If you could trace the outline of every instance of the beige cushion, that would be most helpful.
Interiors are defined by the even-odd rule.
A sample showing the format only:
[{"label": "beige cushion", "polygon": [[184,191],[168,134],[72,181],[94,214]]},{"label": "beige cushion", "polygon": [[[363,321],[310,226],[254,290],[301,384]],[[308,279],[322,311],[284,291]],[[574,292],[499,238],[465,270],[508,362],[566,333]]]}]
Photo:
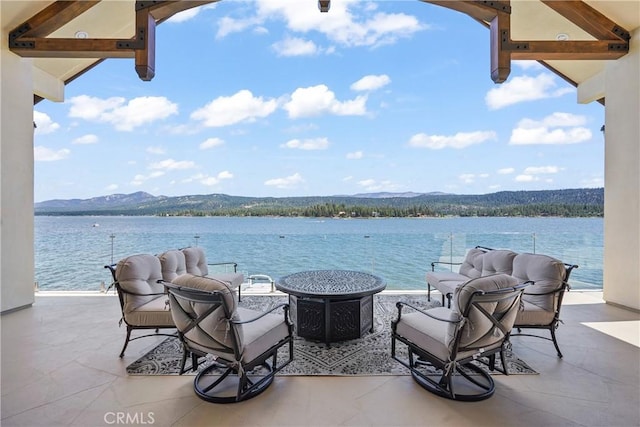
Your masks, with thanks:
[{"label": "beige cushion", "polygon": [[188,247],[181,250],[185,256],[186,272],[198,276],[206,276],[208,273],[208,267],[204,250],[200,247]]},{"label": "beige cushion", "polygon": [[[237,326],[242,329],[242,334],[244,338],[242,353],[242,361],[249,362],[289,335],[289,330],[285,319],[283,310],[277,311],[277,310],[255,321]],[[263,313],[241,307],[238,310],[238,318],[242,321],[253,319],[261,315]]]},{"label": "beige cushion", "polygon": [[514,259],[512,275],[521,283],[532,280],[534,284],[527,287],[522,299],[545,310],[555,311],[557,304],[559,294],[538,295],[551,291],[561,289],[566,272],[566,268],[562,262],[552,257],[546,255],[522,253],[517,255]]},{"label": "beige cushion", "polygon": [[228,286],[233,289],[240,287],[244,281],[244,275],[241,273],[208,273],[207,277],[224,282]]},{"label": "beige cushion", "polygon": [[[233,336],[234,332],[227,321],[228,318],[221,304],[207,316],[201,320],[198,327],[185,331],[192,324],[192,317],[200,317],[216,303],[195,303],[172,295],[171,300],[173,319],[178,330],[184,332],[186,338],[191,346],[202,351],[213,353],[220,352],[227,352],[234,347]],[[220,292],[232,319],[236,313],[236,304],[233,292],[224,283],[207,277],[185,274],[175,278],[172,283],[179,286],[211,292]],[[240,335],[236,335],[238,346],[242,345],[243,338],[240,330]]]},{"label": "beige cushion", "polygon": [[437,272],[427,272],[426,279],[428,284],[439,291],[444,295],[448,293],[453,293],[453,292],[457,286],[469,280],[469,278],[461,274],[447,271],[441,271]]},{"label": "beige cushion", "polygon": [[513,264],[513,260],[517,254],[510,250],[496,249],[487,251],[483,256],[482,267],[482,276],[500,273],[511,275],[512,274]]},{"label": "beige cushion", "polygon": [[523,310],[518,312],[514,326],[525,325],[549,325],[554,320],[555,313],[552,311],[545,310],[536,305],[523,300]]},{"label": "beige cushion", "polygon": [[[460,342],[460,346],[488,347],[500,342],[504,337],[503,333],[494,327],[493,323],[478,308],[471,306],[467,317],[468,321],[464,324]],[[452,303],[452,312],[464,314],[472,299],[473,294],[477,291],[490,291],[513,287],[517,285],[517,280],[511,276],[504,274],[497,274],[473,279],[460,286],[455,290]],[[480,303],[480,306],[490,314],[499,313],[503,311],[513,303],[512,299],[501,302],[490,302]],[[507,318],[501,319],[507,330],[511,330],[516,317],[519,304],[515,304]]]},{"label": "beige cushion", "polygon": [[482,249],[478,248],[474,248],[469,250],[461,266],[460,265],[459,273],[469,278],[474,278],[482,276],[483,264],[483,258],[486,251]]},{"label": "beige cushion", "polygon": [[163,280],[171,282],[178,276],[187,273],[185,257],[183,252],[179,250],[170,250],[163,253],[158,256],[161,264],[161,269]]},{"label": "beige cushion", "polygon": [[167,296],[160,296],[139,307],[135,310],[127,314],[125,319],[129,325],[136,326],[175,327],[170,308],[168,298]]},{"label": "beige cushion", "polygon": [[159,294],[164,293],[164,285],[157,283],[162,279],[161,266],[160,261],[156,256],[148,254],[139,254],[130,256],[119,261],[116,267],[116,279],[124,291],[123,296],[124,303],[123,310],[125,317],[131,312],[135,310],[139,307],[159,297],[158,295],[131,295],[126,292],[131,292],[139,294]]}]

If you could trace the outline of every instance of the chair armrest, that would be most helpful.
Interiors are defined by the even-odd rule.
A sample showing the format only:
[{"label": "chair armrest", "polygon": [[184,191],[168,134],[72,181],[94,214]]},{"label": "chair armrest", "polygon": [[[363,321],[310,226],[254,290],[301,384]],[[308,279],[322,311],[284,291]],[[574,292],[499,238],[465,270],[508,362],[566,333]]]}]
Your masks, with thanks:
[{"label": "chair armrest", "polygon": [[287,314],[289,309],[289,304],[287,303],[281,303],[264,312],[263,312],[259,315],[251,319],[245,320],[243,321],[231,320],[230,323],[237,325],[245,324],[253,322],[267,315],[280,308],[284,308],[285,310],[285,318],[287,318]]},{"label": "chair armrest", "polygon": [[[523,295],[533,295],[537,296],[548,295],[559,293],[569,289],[570,288],[568,283],[567,282],[563,282],[561,286],[558,288],[550,291],[539,293],[526,292],[527,287],[523,293]],[[526,284],[527,282],[531,286],[535,286],[535,282],[531,281],[528,281],[524,283]]]},{"label": "chair armrest", "polygon": [[399,321],[401,317],[402,306],[406,306],[411,308],[416,311],[429,317],[436,320],[449,323],[460,323],[464,319],[463,316],[458,313],[453,313],[457,315],[457,319],[453,320],[449,319],[444,319],[433,315],[424,310],[413,305],[405,302],[400,301],[395,304],[398,309],[398,317],[397,321]]},{"label": "chair armrest", "polygon": [[208,266],[215,266],[232,265],[233,267],[233,271],[236,272],[237,272],[237,263],[232,261],[228,262],[221,262],[211,263],[207,263]]},{"label": "chair armrest", "polygon": [[435,266],[436,264],[455,265],[462,265],[462,263],[460,262],[454,262],[436,261],[432,261],[431,264],[432,272],[435,271]]}]

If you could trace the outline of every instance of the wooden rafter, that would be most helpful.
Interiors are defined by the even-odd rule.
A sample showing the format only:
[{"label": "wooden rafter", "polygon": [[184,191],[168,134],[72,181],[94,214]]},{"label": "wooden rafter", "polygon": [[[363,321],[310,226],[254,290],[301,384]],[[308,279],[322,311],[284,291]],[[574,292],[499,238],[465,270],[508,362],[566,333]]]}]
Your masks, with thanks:
[{"label": "wooden rafter", "polygon": [[575,24],[598,40],[618,40],[627,41],[631,38],[629,32],[602,14],[592,7],[582,1],[546,0],[540,0],[546,5],[561,15]]},{"label": "wooden rafter", "polygon": [[84,39],[68,38],[52,38],[48,36],[97,4],[100,0],[90,1],[75,0],[71,1],[57,1],[51,4],[15,29],[9,35],[9,47],[12,52],[23,57],[40,58],[135,58],[135,69],[141,79],[147,81],[155,76],[155,29],[157,22],[161,22],[179,12],[219,0],[193,1],[135,1],[135,21],[136,33],[131,39],[91,38]]}]

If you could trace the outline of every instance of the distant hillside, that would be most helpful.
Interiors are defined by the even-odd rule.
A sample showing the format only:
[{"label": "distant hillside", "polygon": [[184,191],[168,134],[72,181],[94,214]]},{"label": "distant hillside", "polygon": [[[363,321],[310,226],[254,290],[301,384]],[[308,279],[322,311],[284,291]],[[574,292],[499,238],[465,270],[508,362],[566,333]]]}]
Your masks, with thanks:
[{"label": "distant hillside", "polygon": [[272,215],[326,217],[336,216],[367,217],[444,216],[448,215],[469,216],[603,216],[604,188],[599,188],[536,191],[506,191],[481,195],[461,195],[441,193],[375,193],[344,196],[282,197],[247,197],[219,194],[179,196],[175,197],[156,196],[143,192],[128,194],[117,194],[89,199],[51,200],[35,204],[35,215],[162,215],[221,216],[267,216]]}]

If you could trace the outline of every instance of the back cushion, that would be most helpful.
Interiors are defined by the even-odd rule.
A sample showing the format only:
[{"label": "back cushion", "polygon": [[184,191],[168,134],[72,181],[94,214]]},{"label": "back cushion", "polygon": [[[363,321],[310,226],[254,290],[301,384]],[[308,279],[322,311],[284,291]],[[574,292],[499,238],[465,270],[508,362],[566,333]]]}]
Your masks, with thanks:
[{"label": "back cushion", "polygon": [[461,266],[460,265],[459,273],[464,275],[470,278],[476,278],[482,276],[483,264],[483,258],[486,251],[478,248],[474,248],[469,250]]},{"label": "back cushion", "polygon": [[518,253],[508,250],[495,249],[497,250],[491,250],[486,252],[483,257],[482,268],[482,276],[485,276],[499,273],[508,274],[508,275],[512,274],[513,264],[513,260]]},{"label": "back cushion", "polygon": [[182,249],[182,251],[185,257],[186,269],[187,273],[192,274],[198,276],[206,276],[208,273],[208,268],[206,258],[204,251],[201,247],[189,247]]},{"label": "back cushion", "polygon": [[161,264],[162,277],[165,281],[172,282],[178,275],[187,274],[185,257],[183,252],[179,250],[169,250],[158,256]]},{"label": "back cushion", "polygon": [[558,294],[539,295],[541,294],[560,289],[563,283],[566,270],[564,264],[560,261],[547,255],[522,253],[517,255],[514,259],[512,275],[521,283],[531,280],[535,283],[527,287],[523,296],[524,300],[544,309],[548,311],[554,311],[557,304]]},{"label": "back cushion", "polygon": [[[511,276],[504,274],[498,274],[472,279],[456,289],[454,293],[452,309],[455,312],[463,315],[471,301],[473,294],[477,291],[489,291],[513,287],[517,285],[517,280]],[[468,316],[468,320],[463,326],[461,334],[460,346],[465,346],[472,345],[476,346],[490,345],[502,339],[505,336],[500,332],[494,331],[486,337],[487,333],[493,330],[494,326],[490,319],[482,313],[475,307],[471,307]],[[495,312],[501,313],[511,306],[513,299],[499,302],[487,302],[479,304],[491,315]],[[504,319],[511,324],[506,325],[509,331],[513,325],[519,305],[515,303],[508,319]],[[514,293],[514,298],[517,294],[518,293]]]},{"label": "back cushion", "polygon": [[144,304],[158,297],[158,295],[152,295],[148,296],[140,295],[131,295],[126,292],[132,292],[138,294],[151,294],[155,293],[159,294],[164,292],[164,285],[157,283],[162,279],[161,266],[160,261],[156,256],[148,254],[139,254],[130,256],[119,261],[116,267],[116,278],[119,284],[124,289],[123,297],[124,303],[123,312],[127,314]]},{"label": "back cushion", "polygon": [[[184,336],[200,346],[211,349],[220,348],[220,343],[228,347],[233,347],[232,334],[226,321],[227,317],[221,304],[218,308],[201,321],[200,326],[192,329]],[[224,283],[208,277],[197,276],[190,274],[185,274],[174,278],[173,283],[180,286],[211,292],[217,291],[221,294],[232,319],[235,315],[236,309],[235,293]],[[191,324],[191,317],[183,313],[199,316],[212,307],[210,303],[196,303],[181,299],[172,295],[172,304],[174,297],[181,307],[176,311],[172,305],[172,313],[177,329],[182,331]],[[236,328],[239,348],[243,346],[242,328]]]}]

